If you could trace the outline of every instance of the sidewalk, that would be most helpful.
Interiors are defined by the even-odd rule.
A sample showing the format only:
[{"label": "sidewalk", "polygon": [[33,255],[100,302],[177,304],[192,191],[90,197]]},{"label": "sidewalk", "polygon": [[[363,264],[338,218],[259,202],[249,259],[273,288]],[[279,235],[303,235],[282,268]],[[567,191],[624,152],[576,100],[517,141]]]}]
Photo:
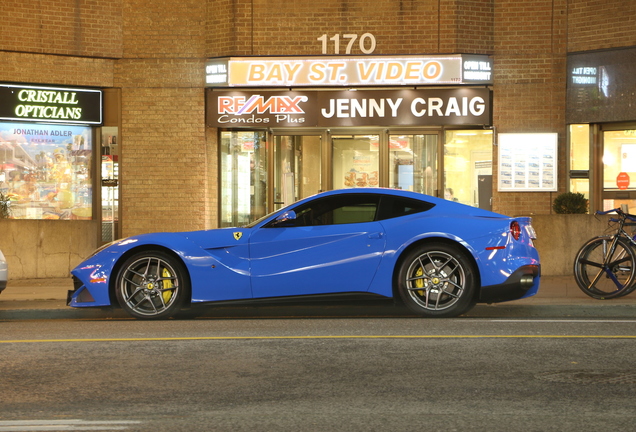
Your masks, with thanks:
[{"label": "sidewalk", "polygon": [[[73,289],[72,278],[37,279],[9,280],[7,288],[0,295],[0,309],[17,309],[66,308],[67,291]],[[541,278],[541,286],[537,295],[529,298],[499,304],[503,305],[569,305],[634,305],[636,310],[636,292],[625,297],[609,300],[598,300],[588,297],[580,290],[571,276],[549,276]]]}]

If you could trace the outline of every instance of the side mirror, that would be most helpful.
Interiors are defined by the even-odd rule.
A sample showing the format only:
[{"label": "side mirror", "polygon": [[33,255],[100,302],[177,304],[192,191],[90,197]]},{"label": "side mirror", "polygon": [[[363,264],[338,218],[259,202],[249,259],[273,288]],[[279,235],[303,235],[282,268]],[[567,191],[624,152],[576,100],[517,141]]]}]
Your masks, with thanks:
[{"label": "side mirror", "polygon": [[296,212],[292,210],[290,210],[276,217],[275,221],[274,226],[287,226],[292,225],[289,223],[295,220],[296,220]]}]

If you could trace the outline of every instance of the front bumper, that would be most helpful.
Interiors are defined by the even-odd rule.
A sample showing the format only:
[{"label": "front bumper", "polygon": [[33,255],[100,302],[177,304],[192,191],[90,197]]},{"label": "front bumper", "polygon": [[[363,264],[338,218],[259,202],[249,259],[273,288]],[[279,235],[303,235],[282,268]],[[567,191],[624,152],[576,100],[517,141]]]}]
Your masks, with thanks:
[{"label": "front bumper", "polygon": [[67,306],[78,307],[84,307],[99,306],[95,304],[95,300],[89,291],[84,285],[79,278],[73,275],[73,281],[74,289],[67,291]]},{"label": "front bumper", "polygon": [[501,284],[486,286],[481,287],[479,299],[479,303],[494,303],[515,300],[535,295],[539,289],[540,275],[540,265],[527,265],[519,268],[512,274]]}]

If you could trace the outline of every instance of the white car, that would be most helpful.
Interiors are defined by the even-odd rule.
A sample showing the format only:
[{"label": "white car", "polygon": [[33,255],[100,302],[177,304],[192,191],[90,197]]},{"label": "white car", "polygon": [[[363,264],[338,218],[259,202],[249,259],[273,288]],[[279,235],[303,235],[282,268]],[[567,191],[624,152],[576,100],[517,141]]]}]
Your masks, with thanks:
[{"label": "white car", "polygon": [[8,277],[8,265],[4,255],[3,254],[1,250],[0,251],[0,292],[1,292],[6,288]]}]

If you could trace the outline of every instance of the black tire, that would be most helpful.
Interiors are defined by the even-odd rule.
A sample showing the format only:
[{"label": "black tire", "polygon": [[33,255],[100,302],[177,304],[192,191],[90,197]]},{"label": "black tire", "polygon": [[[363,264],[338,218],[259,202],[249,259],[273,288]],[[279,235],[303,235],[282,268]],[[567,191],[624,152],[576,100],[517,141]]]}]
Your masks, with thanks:
[{"label": "black tire", "polygon": [[163,319],[176,315],[189,299],[190,293],[189,278],[181,262],[168,254],[160,251],[145,251],[136,254],[127,259],[121,267],[117,275],[114,288],[116,297],[120,305],[127,313],[136,318],[145,319]]},{"label": "black tire", "polygon": [[462,250],[455,246],[443,243],[431,243],[419,247],[409,252],[401,262],[398,277],[398,288],[400,296],[407,307],[416,314],[426,317],[453,317],[463,314],[472,308],[475,304],[476,279],[474,267],[471,261]]},{"label": "black tire", "polygon": [[615,298],[631,293],[636,287],[636,254],[630,244],[624,238],[619,238],[613,254],[609,256],[610,249],[614,237],[603,236],[591,239],[581,247],[574,260],[574,275],[578,286],[585,294],[593,298],[602,300]]}]

